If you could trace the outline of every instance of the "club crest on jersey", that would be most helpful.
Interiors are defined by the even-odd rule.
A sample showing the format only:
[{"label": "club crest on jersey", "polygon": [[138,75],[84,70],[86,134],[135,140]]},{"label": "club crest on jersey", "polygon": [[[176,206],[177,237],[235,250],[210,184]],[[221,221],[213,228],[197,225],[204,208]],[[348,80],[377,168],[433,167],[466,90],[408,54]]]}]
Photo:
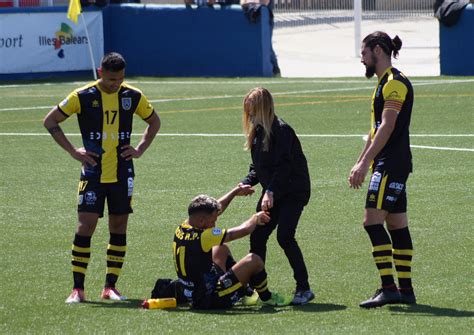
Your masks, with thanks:
[{"label": "club crest on jersey", "polygon": [[123,97],[121,100],[122,104],[122,108],[126,111],[130,110],[131,109],[132,101],[131,97]]}]

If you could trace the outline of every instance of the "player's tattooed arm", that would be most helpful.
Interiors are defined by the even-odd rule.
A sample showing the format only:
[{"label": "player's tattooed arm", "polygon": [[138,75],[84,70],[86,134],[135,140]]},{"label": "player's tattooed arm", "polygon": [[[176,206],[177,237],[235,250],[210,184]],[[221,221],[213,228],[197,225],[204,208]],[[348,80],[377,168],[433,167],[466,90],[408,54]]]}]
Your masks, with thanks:
[{"label": "player's tattooed arm", "polygon": [[52,126],[54,127],[47,128],[48,132],[52,135],[59,132],[62,132],[62,129],[58,126]]}]

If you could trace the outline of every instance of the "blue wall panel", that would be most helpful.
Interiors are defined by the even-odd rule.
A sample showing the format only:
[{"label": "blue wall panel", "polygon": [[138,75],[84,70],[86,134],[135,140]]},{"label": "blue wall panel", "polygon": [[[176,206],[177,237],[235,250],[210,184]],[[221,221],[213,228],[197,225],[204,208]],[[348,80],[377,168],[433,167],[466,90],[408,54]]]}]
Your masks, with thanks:
[{"label": "blue wall panel", "polygon": [[260,21],[254,24],[250,23],[239,6],[234,6],[223,9],[218,8],[208,8],[188,9],[183,6],[167,6],[129,4],[118,6],[109,6],[104,9],[104,16],[105,52],[115,51],[121,53],[127,61],[127,75],[160,76],[272,76],[272,67],[270,60],[270,36],[269,13],[267,8],[262,8]]},{"label": "blue wall panel", "polygon": [[463,11],[458,22],[453,27],[446,27],[440,23],[440,71],[442,75],[474,75],[474,5],[468,5]]}]

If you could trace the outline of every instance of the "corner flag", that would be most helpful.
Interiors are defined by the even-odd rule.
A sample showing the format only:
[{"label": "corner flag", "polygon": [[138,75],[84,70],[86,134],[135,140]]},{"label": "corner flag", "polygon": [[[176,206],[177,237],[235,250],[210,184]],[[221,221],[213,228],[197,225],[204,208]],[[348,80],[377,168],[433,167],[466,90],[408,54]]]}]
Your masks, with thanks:
[{"label": "corner flag", "polygon": [[67,14],[67,18],[74,22],[76,24],[77,24],[78,18],[82,11],[80,0],[70,0]]},{"label": "corner flag", "polygon": [[69,0],[69,5],[67,14],[67,18],[77,24],[79,15],[81,15],[84,29],[87,38],[88,44],[89,53],[91,61],[92,70],[94,77],[95,80],[97,80],[97,77],[95,65],[92,49],[92,45],[91,44],[87,27],[86,21],[83,14],[82,13],[82,9],[81,5],[80,0]]}]

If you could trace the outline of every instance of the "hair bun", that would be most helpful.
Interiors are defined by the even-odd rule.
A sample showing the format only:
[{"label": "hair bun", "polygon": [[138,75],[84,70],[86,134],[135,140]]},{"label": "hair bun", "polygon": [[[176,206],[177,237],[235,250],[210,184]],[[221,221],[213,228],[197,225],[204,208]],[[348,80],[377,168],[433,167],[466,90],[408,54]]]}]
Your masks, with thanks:
[{"label": "hair bun", "polygon": [[402,46],[402,42],[400,38],[399,38],[397,34],[392,40],[393,49],[396,51],[399,51],[400,50]]}]

